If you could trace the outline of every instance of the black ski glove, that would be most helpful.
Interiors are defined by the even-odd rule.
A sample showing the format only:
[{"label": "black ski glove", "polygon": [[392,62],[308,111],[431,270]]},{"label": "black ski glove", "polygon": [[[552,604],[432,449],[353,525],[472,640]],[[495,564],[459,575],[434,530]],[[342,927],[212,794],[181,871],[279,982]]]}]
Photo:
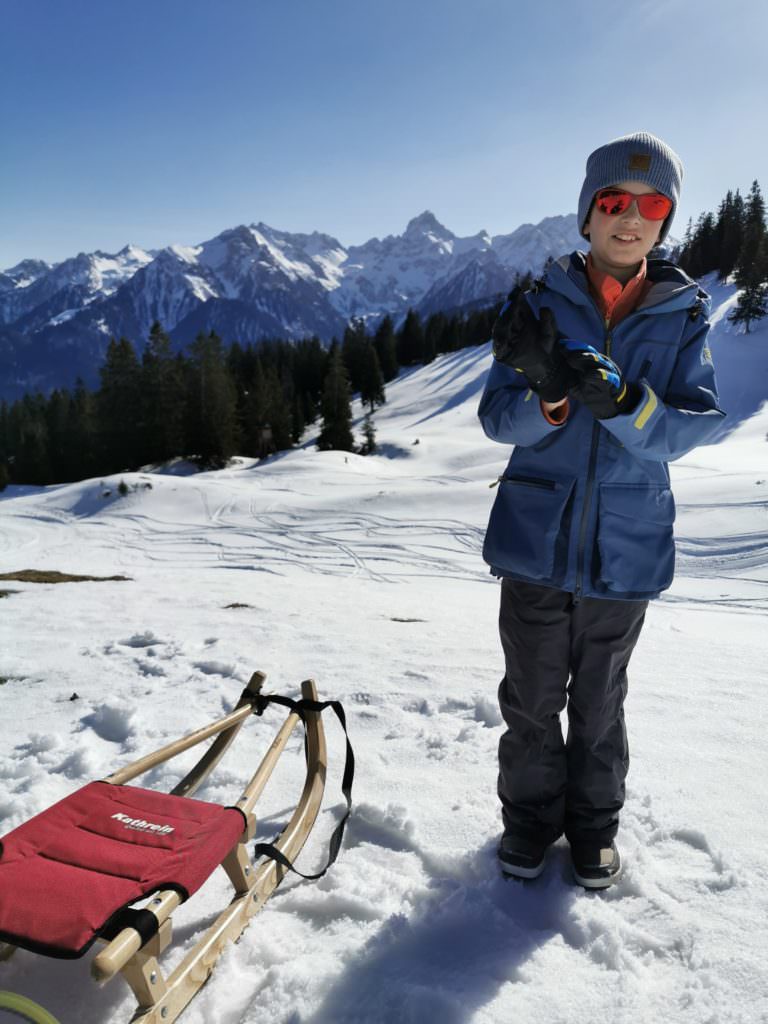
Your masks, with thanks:
[{"label": "black ski glove", "polygon": [[521,288],[517,287],[511,292],[492,329],[493,353],[497,360],[523,373],[526,377],[530,386],[545,402],[556,402],[565,398],[569,387],[572,383],[572,375],[562,352],[557,345],[558,331],[553,313],[549,308],[543,307],[537,320]]},{"label": "black ski glove", "polygon": [[562,338],[559,343],[565,359],[573,372],[575,381],[570,388],[570,393],[587,407],[597,419],[608,419],[634,410],[642,396],[642,389],[638,384],[626,381],[620,368],[606,355],[597,351],[593,346],[581,342]]}]

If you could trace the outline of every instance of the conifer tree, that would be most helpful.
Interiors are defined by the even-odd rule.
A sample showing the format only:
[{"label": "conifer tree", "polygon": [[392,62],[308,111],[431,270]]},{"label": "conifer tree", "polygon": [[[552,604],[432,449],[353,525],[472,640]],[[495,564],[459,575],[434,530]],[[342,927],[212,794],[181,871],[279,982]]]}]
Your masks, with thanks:
[{"label": "conifer tree", "polygon": [[100,471],[106,473],[135,469],[140,465],[143,452],[142,424],[140,419],[141,401],[141,375],[139,363],[133,345],[122,336],[119,341],[111,340],[107,350],[105,361],[100,370],[101,385],[97,397],[98,430],[100,449],[99,457]]},{"label": "conifer tree", "polygon": [[221,339],[212,331],[207,335],[201,331],[190,348],[192,361],[187,400],[192,443],[195,456],[204,467],[223,468],[235,452],[237,441],[236,393],[233,381],[225,363]]},{"label": "conifer tree", "polygon": [[371,414],[377,405],[382,405],[386,401],[383,376],[374,345],[367,338],[361,353],[362,360],[360,370],[360,397],[363,404],[369,404]]},{"label": "conifer tree", "polygon": [[431,315],[428,319],[425,328],[425,351],[438,354],[448,351],[444,346],[448,337],[447,329],[448,323],[447,317],[442,312],[438,312]]},{"label": "conifer tree", "polygon": [[[255,458],[263,458],[274,451],[271,429],[267,421],[267,399],[265,378],[260,359],[255,354],[253,359],[249,358],[243,365],[249,367],[248,377],[238,382],[239,399],[238,408],[243,451],[245,455]],[[251,346],[246,350],[249,356],[254,354]]]},{"label": "conifer tree", "polygon": [[458,314],[454,314],[447,322],[440,345],[440,352],[449,352],[457,350],[464,347],[464,336],[463,338],[464,325],[463,318]]},{"label": "conifer tree", "polygon": [[373,454],[377,450],[375,426],[371,415],[370,414],[365,417],[363,428],[363,432],[364,440],[360,450],[360,454],[365,455]]},{"label": "conifer tree", "polygon": [[720,275],[723,280],[732,274],[735,269],[744,238],[745,220],[745,206],[743,198],[737,188],[724,222],[720,258]]},{"label": "conifer tree", "polygon": [[414,365],[422,361],[424,349],[424,337],[422,325],[419,316],[414,310],[409,308],[404,322],[397,336],[397,354],[398,362],[403,366]]},{"label": "conifer tree", "polygon": [[185,384],[182,366],[173,353],[171,341],[159,322],[155,321],[151,328],[147,344],[142,357],[142,421],[144,429],[144,462],[164,462],[184,454]]},{"label": "conifer tree", "polygon": [[295,369],[294,376],[296,393],[301,405],[302,412],[305,423],[314,423],[319,411],[325,377],[327,373],[329,362],[328,353],[316,335],[299,343],[295,352]]},{"label": "conifer tree", "polygon": [[710,272],[719,268],[719,255],[715,227],[715,219],[713,213],[705,213],[700,216],[693,234],[689,256],[687,272],[694,278],[698,278]]},{"label": "conifer tree", "polygon": [[[746,244],[742,249],[742,254],[734,275],[736,283],[740,290],[736,306],[727,318],[735,324],[744,323],[746,333],[750,333],[750,324],[768,315],[768,251],[768,235],[764,234],[756,252],[751,257]],[[747,231],[755,229],[748,227]]]},{"label": "conifer tree", "polygon": [[67,482],[78,479],[73,473],[72,454],[67,435],[67,428],[71,413],[71,397],[68,392],[55,389],[48,398],[45,410],[45,417],[48,440],[48,451],[52,481]]},{"label": "conifer tree", "polygon": [[346,369],[342,359],[340,347],[336,345],[332,350],[330,367],[325,381],[322,402],[323,425],[318,440],[318,450],[332,450],[354,451],[354,444],[351,427],[350,385]]},{"label": "conifer tree", "polygon": [[757,293],[758,286],[768,279],[768,246],[765,219],[765,204],[757,181],[754,181],[745,206],[743,237],[736,265],[734,276],[739,288],[749,292],[753,304]]},{"label": "conifer tree", "polygon": [[374,338],[374,346],[379,362],[384,382],[388,383],[397,377],[399,368],[397,359],[396,342],[392,318],[387,314],[377,328]]},{"label": "conifer tree", "polygon": [[270,428],[273,451],[281,451],[290,447],[292,442],[293,425],[291,408],[292,404],[292,397],[286,393],[288,389],[287,382],[281,381],[276,368],[270,366],[265,375],[265,387],[266,399],[265,418]]},{"label": "conifer tree", "polygon": [[86,388],[82,379],[78,377],[69,410],[69,416],[66,428],[66,446],[73,457],[71,475],[72,480],[83,480],[97,473],[97,442],[96,397]]},{"label": "conifer tree", "polygon": [[302,402],[298,394],[294,394],[291,413],[291,439],[295,445],[300,441],[306,426],[306,421]]},{"label": "conifer tree", "polygon": [[490,339],[493,325],[495,318],[492,314],[492,310],[480,309],[472,312],[467,319],[464,329],[464,344],[467,346],[473,346],[483,344]]},{"label": "conifer tree", "polygon": [[365,329],[365,325],[362,319],[357,318],[352,320],[345,329],[342,344],[342,357],[348,373],[351,388],[353,393],[360,392],[365,371],[366,353],[369,342]]},{"label": "conifer tree", "polygon": [[9,408],[6,400],[0,400],[0,464],[7,467],[10,455],[9,420]]},{"label": "conifer tree", "polygon": [[52,477],[48,446],[48,436],[45,414],[46,399],[39,393],[33,396],[26,395],[14,406],[11,416],[11,428],[13,452],[13,477],[15,482],[37,485],[44,485],[51,482]]},{"label": "conifer tree", "polygon": [[768,315],[768,283],[750,283],[740,292],[737,304],[732,312],[728,316],[728,320],[735,324],[744,323],[746,333],[750,333],[750,325],[753,321],[758,320]]},{"label": "conifer tree", "polygon": [[764,233],[765,229],[766,208],[765,203],[758,181],[754,180],[751,186],[749,195],[745,204],[745,228],[752,226],[756,227]]}]

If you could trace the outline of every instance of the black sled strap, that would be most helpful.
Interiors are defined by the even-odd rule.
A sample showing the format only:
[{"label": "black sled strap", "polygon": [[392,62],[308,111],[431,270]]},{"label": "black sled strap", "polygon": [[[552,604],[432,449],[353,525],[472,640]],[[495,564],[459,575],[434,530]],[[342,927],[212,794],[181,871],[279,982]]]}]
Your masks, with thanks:
[{"label": "black sled strap", "polygon": [[295,700],[279,695],[254,695],[247,692],[243,694],[253,703],[255,714],[261,715],[269,704],[278,704],[288,708],[300,716],[305,727],[305,754],[306,752],[306,712],[322,712],[329,707],[333,710],[345,734],[346,746],[346,756],[341,788],[347,804],[346,811],[334,830],[329,842],[329,854],[326,866],[317,874],[305,874],[295,868],[285,855],[271,843],[255,843],[254,853],[256,857],[263,856],[270,858],[283,866],[288,870],[307,880],[316,880],[324,876],[337,857],[341,847],[345,828],[352,809],[352,801],[351,797],[355,765],[354,754],[348,735],[344,710],[342,704],[336,700],[316,701],[307,699]]}]

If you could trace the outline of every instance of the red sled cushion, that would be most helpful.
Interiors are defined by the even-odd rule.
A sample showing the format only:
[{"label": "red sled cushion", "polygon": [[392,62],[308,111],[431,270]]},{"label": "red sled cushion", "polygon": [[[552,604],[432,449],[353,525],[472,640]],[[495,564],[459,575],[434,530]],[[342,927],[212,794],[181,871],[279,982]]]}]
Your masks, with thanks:
[{"label": "red sled cushion", "polygon": [[244,817],[239,810],[184,797],[177,797],[135,787],[93,781],[0,839],[0,939],[37,952],[64,958],[80,957],[100,934],[110,931],[111,919],[130,904],[160,889],[176,889],[184,900],[195,892],[234,846],[244,829]]}]

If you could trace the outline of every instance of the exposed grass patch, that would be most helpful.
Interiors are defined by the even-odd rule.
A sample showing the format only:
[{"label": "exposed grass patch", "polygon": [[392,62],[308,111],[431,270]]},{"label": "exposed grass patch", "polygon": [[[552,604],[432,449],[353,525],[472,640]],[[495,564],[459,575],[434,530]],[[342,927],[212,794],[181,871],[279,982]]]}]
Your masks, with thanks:
[{"label": "exposed grass patch", "polygon": [[248,604],[244,603],[235,602],[225,606],[224,605],[225,609],[234,609],[251,608],[254,607]]},{"label": "exposed grass patch", "polygon": [[33,583],[54,583],[102,581],[128,581],[132,578],[119,575],[104,577],[63,573],[57,571],[39,570],[32,570],[28,569],[9,573],[0,574],[0,580],[10,580]]},{"label": "exposed grass patch", "polygon": [[0,599],[5,598],[14,593],[16,593],[19,591],[13,590],[0,589]]}]

